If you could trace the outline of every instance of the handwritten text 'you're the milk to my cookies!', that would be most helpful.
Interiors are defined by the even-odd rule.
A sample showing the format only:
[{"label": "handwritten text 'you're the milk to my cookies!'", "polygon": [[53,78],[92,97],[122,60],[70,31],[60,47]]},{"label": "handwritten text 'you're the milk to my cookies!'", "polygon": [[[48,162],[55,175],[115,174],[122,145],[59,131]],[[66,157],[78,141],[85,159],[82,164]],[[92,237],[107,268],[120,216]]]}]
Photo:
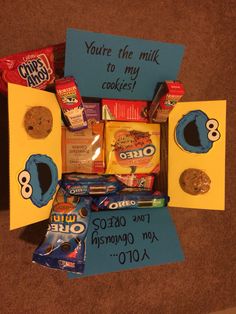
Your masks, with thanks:
[{"label": "handwritten text 'you're the milk to my cookies!'", "polygon": [[[151,62],[156,65],[160,65],[158,60],[159,56],[159,49],[151,49],[135,53],[129,46],[130,45],[125,45],[119,48],[114,52],[112,48],[108,47],[103,44],[99,44],[95,41],[85,41],[84,45],[87,55],[94,56],[110,57],[112,56],[117,58],[117,60],[124,60],[125,64],[122,71],[118,70],[121,75],[123,70],[123,77],[131,80],[127,81],[119,76],[111,81],[103,81],[101,84],[102,89],[112,90],[116,90],[119,92],[125,90],[133,92],[135,88],[139,74],[140,74],[141,64],[140,62]],[[117,65],[113,62],[107,62],[105,70],[113,76],[117,69]],[[126,63],[130,61],[130,65]],[[132,60],[133,64],[131,65]]]}]

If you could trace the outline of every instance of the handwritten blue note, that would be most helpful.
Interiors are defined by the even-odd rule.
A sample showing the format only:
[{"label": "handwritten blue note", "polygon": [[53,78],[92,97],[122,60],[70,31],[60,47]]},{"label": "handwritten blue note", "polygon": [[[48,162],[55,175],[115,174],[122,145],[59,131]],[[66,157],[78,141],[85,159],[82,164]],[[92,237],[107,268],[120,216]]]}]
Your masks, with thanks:
[{"label": "handwritten blue note", "polygon": [[154,41],[117,36],[72,29],[68,29],[66,41],[65,76],[75,76],[82,96],[104,98],[152,100],[158,83],[167,80],[176,80],[184,51],[184,46],[180,45]]},{"label": "handwritten blue note", "polygon": [[161,208],[155,209],[132,209],[92,213],[90,221],[86,243],[86,260],[85,271],[83,275],[68,273],[69,278],[75,278],[104,273],[137,268],[180,261],[184,259],[183,253],[181,248],[175,228],[167,208]]}]

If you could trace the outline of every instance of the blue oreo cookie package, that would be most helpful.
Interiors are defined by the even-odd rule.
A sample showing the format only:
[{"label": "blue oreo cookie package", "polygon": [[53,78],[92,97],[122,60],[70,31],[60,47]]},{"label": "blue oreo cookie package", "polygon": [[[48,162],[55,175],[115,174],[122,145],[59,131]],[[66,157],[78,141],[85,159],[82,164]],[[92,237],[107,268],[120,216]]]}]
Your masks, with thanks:
[{"label": "blue oreo cookie package", "polygon": [[115,193],[119,191],[123,188],[123,184],[116,179],[115,176],[108,176],[88,174],[84,175],[85,174],[79,174],[74,173],[70,174],[64,174],[60,183],[60,184],[68,195],[80,195],[78,196],[86,195],[105,195]]},{"label": "blue oreo cookie package", "polygon": [[126,193],[121,193],[117,194],[98,197],[93,199],[93,203],[92,207],[94,211],[105,210],[114,210],[118,209],[131,208],[135,209],[140,208],[158,208],[167,206],[169,198],[163,194],[159,192],[154,193],[146,191],[138,191],[140,192]]},{"label": "blue oreo cookie package", "polygon": [[84,271],[86,255],[86,238],[90,215],[91,201],[91,197],[80,197],[67,195],[61,187],[58,191],[53,204],[48,226],[48,230],[42,243],[35,251],[33,255],[33,261],[47,267],[69,271],[82,274]]}]

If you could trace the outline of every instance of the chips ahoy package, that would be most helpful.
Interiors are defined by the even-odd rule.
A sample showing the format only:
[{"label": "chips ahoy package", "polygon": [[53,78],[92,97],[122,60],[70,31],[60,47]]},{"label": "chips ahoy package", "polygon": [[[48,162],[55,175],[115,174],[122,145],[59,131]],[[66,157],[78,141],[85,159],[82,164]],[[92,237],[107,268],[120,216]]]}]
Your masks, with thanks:
[{"label": "chips ahoy package", "polygon": [[47,86],[53,83],[55,79],[53,46],[46,48],[24,52],[5,57],[0,59],[0,92],[7,94],[7,84],[12,83],[35,88],[45,90]]},{"label": "chips ahoy package", "polygon": [[64,190],[60,188],[57,193],[52,209],[47,233],[43,242],[35,251],[33,255],[33,261],[44,266],[73,272],[82,274],[84,272],[86,253],[86,238],[88,227],[90,214],[91,198],[87,197],[70,196],[65,194]]}]

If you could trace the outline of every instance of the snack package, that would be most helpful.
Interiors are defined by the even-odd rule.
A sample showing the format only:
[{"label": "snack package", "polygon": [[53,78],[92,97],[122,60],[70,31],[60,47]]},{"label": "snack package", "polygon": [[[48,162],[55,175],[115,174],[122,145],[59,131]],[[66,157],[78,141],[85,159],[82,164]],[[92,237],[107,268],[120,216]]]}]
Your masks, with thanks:
[{"label": "snack package", "polygon": [[127,187],[130,188],[135,188],[147,190],[151,190],[153,189],[154,179],[154,175],[150,174],[132,174],[122,175],[116,174],[115,177]]},{"label": "snack package", "polygon": [[124,100],[102,99],[102,119],[105,120],[129,121],[132,121],[147,122],[147,103],[146,101]]},{"label": "snack package", "polygon": [[105,164],[104,159],[103,135],[104,127],[104,123],[100,122],[101,123],[93,123],[89,128],[85,129],[79,131],[71,132],[66,128],[62,126],[62,172],[65,173],[77,172],[84,173],[104,173]]},{"label": "snack package", "polygon": [[139,208],[158,208],[167,206],[168,201],[168,197],[161,193],[157,192],[153,194],[150,192],[144,192],[126,193],[122,193],[111,195],[106,196],[102,196],[98,198],[93,199],[93,211],[106,210],[112,210],[128,208],[136,209]]},{"label": "snack package", "polygon": [[92,123],[101,121],[101,112],[100,103],[91,103],[85,102],[83,103],[86,115],[88,122],[89,125],[93,124]]},{"label": "snack package", "polygon": [[88,228],[90,214],[91,198],[87,197],[80,198],[66,195],[61,187],[58,191],[53,204],[47,233],[43,242],[35,251],[33,255],[33,261],[47,267],[69,271],[82,274],[84,270],[86,254],[86,245],[85,245]]},{"label": "snack package", "polygon": [[182,97],[184,94],[184,88],[182,83],[177,81],[165,81],[165,82],[161,84],[150,106],[148,114],[149,116],[149,121],[155,123],[153,122],[157,123],[166,122],[169,115],[169,114],[176,104]]},{"label": "snack package", "polygon": [[160,126],[157,124],[142,123],[134,122],[106,122],[105,134],[106,140],[106,174],[128,174],[137,173],[141,174],[145,173],[158,173],[160,169]]},{"label": "snack package", "polygon": [[7,94],[7,84],[12,83],[44,90],[47,86],[53,83],[55,79],[53,47],[49,47],[41,49],[34,50],[16,54],[2,58],[0,60],[0,92]]},{"label": "snack package", "polygon": [[86,175],[74,173],[75,174],[63,174],[60,184],[67,194],[74,195],[105,195],[115,193],[119,191],[123,188],[123,185],[113,176],[92,175],[86,174]]},{"label": "snack package", "polygon": [[88,124],[81,96],[75,81],[74,77],[67,77],[56,80],[56,91],[57,99],[59,103],[67,125],[71,131],[80,130],[88,127]]}]

